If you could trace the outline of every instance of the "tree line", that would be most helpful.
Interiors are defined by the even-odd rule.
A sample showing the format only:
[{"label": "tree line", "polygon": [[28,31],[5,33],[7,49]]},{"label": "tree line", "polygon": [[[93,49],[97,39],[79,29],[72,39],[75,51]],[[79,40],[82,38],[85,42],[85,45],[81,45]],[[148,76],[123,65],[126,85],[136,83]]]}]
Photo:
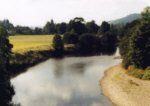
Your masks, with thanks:
[{"label": "tree line", "polygon": [[45,27],[38,27],[32,28],[27,26],[23,26],[19,25],[15,26],[7,19],[6,19],[2,21],[0,21],[0,25],[4,27],[8,32],[11,35],[20,34],[29,35],[33,35],[38,34],[36,35],[50,34],[48,35],[53,34],[63,34],[67,32],[70,32],[73,28],[78,34],[87,33],[92,33],[96,34],[99,31],[100,27],[100,26],[96,24],[94,20],[93,20],[89,22],[85,22],[85,20],[81,17],[77,17],[73,19],[72,19],[67,23],[64,22],[60,23],[55,23],[53,19],[47,22],[44,26]]},{"label": "tree line", "polygon": [[86,55],[84,54],[102,53],[108,54],[109,53],[114,53],[115,49],[116,51],[117,41],[118,43],[117,36],[117,29],[112,25],[111,25],[107,22],[103,21],[100,27],[98,27],[95,23],[94,25],[94,21],[87,23],[88,28],[87,30],[84,26],[84,20],[81,18],[76,18],[70,22],[69,27],[70,29],[61,36],[62,35],[58,34],[55,35],[53,44],[55,45],[54,48],[56,48],[57,51],[59,47],[60,49],[61,47],[61,51],[64,50],[64,44],[74,44],[75,46],[74,51]]},{"label": "tree line", "polygon": [[140,18],[132,22],[127,24],[122,31],[122,35],[120,43],[120,52],[123,58],[123,62],[125,67],[128,68],[129,65],[133,65],[137,68],[145,69],[146,68],[150,65],[149,60],[150,62],[150,7],[148,7],[144,9],[141,14],[142,16],[142,18]]}]

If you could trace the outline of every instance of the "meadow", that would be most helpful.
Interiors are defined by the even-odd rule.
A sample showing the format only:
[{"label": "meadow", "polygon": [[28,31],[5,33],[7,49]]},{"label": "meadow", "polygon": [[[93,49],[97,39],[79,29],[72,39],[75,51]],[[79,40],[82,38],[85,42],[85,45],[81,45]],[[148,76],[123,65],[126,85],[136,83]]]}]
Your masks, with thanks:
[{"label": "meadow", "polygon": [[13,48],[12,51],[16,53],[16,52],[19,53],[25,53],[31,51],[39,51],[48,50],[52,49],[52,45],[53,35],[17,35],[15,36],[10,36],[9,39],[11,44],[13,44]]}]

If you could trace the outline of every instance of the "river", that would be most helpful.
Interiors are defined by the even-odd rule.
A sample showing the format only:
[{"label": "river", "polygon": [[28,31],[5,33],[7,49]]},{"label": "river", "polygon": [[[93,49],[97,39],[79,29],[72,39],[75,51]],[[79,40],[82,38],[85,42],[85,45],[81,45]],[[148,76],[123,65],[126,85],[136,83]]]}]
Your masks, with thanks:
[{"label": "river", "polygon": [[35,66],[30,68],[24,73],[21,74],[11,80],[11,82],[13,85],[16,93],[12,100],[16,103],[19,103],[23,106],[114,106],[109,99],[101,94],[100,83],[99,84],[100,79],[104,76],[104,71],[108,68],[117,64],[121,62],[121,60],[119,59],[114,59],[114,57],[118,55],[118,50],[115,55],[111,56],[106,56],[108,55],[102,56],[80,57],[67,57],[60,59],[50,59]]}]

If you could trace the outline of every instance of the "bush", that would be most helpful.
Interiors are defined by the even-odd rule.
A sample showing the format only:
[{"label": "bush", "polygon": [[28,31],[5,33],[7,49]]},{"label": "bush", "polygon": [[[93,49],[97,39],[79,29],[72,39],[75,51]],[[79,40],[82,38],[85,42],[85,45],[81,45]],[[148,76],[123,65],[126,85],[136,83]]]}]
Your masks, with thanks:
[{"label": "bush", "polygon": [[58,35],[58,34],[54,36],[53,40],[53,44],[54,52],[56,53],[54,53],[56,57],[58,57],[63,56],[64,52],[64,44],[62,39],[60,35]]},{"label": "bush", "polygon": [[85,33],[87,34],[83,34],[79,37],[79,41],[78,45],[80,50],[84,52],[93,52],[91,51],[99,50],[101,48],[100,39],[93,34]]},{"label": "bush", "polygon": [[134,65],[130,65],[128,68],[127,72],[128,74],[140,79],[142,79],[144,74],[145,74],[145,71],[141,69],[137,69]]},{"label": "bush", "polygon": [[64,34],[64,38],[63,39],[64,43],[69,44],[74,44],[78,42],[78,34],[74,32],[76,31],[72,30],[71,32],[67,32]]},{"label": "bush", "polygon": [[103,36],[100,37],[101,41],[101,44],[104,52],[110,52],[115,48],[116,48],[117,39],[115,34],[111,31],[107,31],[104,35],[103,33]]},{"label": "bush", "polygon": [[150,80],[150,70],[146,70],[146,71],[143,76],[142,79],[145,80]]}]

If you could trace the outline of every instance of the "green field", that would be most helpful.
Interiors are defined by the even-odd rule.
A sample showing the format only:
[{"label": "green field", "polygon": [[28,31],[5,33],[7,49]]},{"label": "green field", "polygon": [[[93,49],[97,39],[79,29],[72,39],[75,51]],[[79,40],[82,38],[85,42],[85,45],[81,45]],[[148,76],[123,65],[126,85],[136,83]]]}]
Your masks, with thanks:
[{"label": "green field", "polygon": [[13,44],[13,48],[12,50],[13,52],[24,53],[30,51],[39,51],[52,49],[52,45],[53,35],[19,35],[15,36],[10,36],[9,39],[11,44]]}]

